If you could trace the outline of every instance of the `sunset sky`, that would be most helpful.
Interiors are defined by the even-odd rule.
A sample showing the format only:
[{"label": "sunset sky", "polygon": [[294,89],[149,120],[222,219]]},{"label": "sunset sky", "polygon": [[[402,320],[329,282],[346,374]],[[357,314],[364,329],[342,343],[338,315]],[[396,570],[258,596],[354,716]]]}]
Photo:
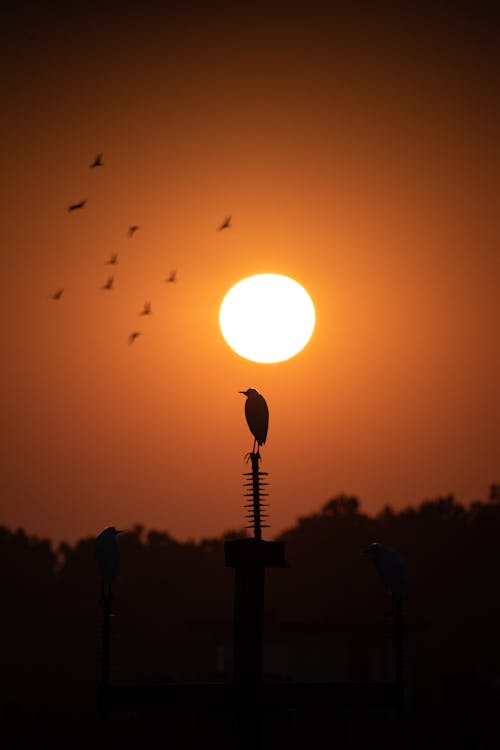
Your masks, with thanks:
[{"label": "sunset sky", "polygon": [[[360,497],[363,511],[375,513],[388,503],[400,507],[451,492],[462,502],[487,498],[489,483],[500,480],[499,47],[497,2],[299,4],[279,3],[213,4],[133,2],[109,3],[12,2],[0,4],[1,145],[2,313],[0,524],[67,541],[95,534],[110,523],[126,529],[136,522],[168,531],[180,539],[217,535],[242,526],[244,454],[253,447],[240,390],[256,387],[267,399],[271,420],[261,468],[270,473],[270,538],[343,491]],[[224,293],[239,279],[261,272],[288,274],[307,288],[316,306],[317,328],[305,350],[280,364],[254,364],[238,356],[224,343],[217,316]],[[231,213],[233,226],[219,233],[215,228]],[[104,167],[88,168],[98,152],[103,152]],[[112,273],[116,279],[112,291],[99,289]],[[69,213],[66,207],[85,198],[85,208]],[[139,316],[145,301],[151,300],[152,316]],[[143,333],[131,346],[127,336],[136,329]],[[58,287],[65,287],[60,301],[49,298]],[[104,265],[112,253],[118,253],[117,266]],[[126,230],[135,223],[141,227],[130,240]],[[176,284],[163,281],[176,268]]]}]

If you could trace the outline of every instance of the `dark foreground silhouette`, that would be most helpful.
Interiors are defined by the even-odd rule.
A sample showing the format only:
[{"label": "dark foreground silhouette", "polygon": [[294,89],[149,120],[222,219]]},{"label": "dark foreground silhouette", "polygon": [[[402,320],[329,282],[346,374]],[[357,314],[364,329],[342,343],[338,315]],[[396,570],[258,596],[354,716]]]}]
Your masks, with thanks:
[{"label": "dark foreground silhouette", "polygon": [[[471,748],[500,746],[500,543],[500,500],[497,485],[491,485],[489,500],[462,506],[451,496],[422,502],[420,506],[396,512],[388,508],[374,518],[362,513],[356,497],[334,497],[316,514],[304,517],[279,538],[286,541],[288,569],[266,571],[264,672],[266,681],[392,681],[393,673],[391,598],[363,549],[375,540],[399,551],[408,567],[409,587],[405,610],[405,669],[408,708],[402,717],[387,711],[287,711],[263,716],[263,747],[320,745],[322,732],[332,739],[328,747],[455,747],[458,741]],[[101,581],[95,557],[95,538],[56,548],[48,541],[0,526],[2,594],[1,738],[35,747],[43,740],[80,743],[118,738],[122,747],[137,745],[137,738],[158,737],[170,747],[197,747],[214,739],[221,747],[232,747],[231,712],[222,715],[200,710],[101,716],[97,711],[101,637]],[[137,526],[120,535],[120,560],[111,603],[111,682],[229,682],[232,675],[233,574],[224,567],[224,539],[243,536],[241,531],[198,542],[176,542],[167,532],[149,531]]]}]

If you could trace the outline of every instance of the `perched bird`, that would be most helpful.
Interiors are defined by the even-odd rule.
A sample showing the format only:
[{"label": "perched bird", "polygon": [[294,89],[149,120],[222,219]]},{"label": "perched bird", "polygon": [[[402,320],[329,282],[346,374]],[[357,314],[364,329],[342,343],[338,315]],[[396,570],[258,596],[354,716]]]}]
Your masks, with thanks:
[{"label": "perched bird", "polygon": [[104,583],[110,586],[115,578],[119,559],[119,547],[116,538],[118,534],[123,533],[112,526],[105,528],[97,537],[95,544],[95,553],[100,573]]},{"label": "perched bird", "polygon": [[134,225],[130,226],[127,233],[129,238],[132,238],[135,233],[140,227],[137,225]]},{"label": "perched bird", "polygon": [[59,288],[51,295],[51,299],[58,300],[60,300],[64,290],[63,288]]},{"label": "perched bird", "polygon": [[129,335],[128,339],[129,345],[134,343],[134,342],[141,334],[141,332],[139,331],[134,331]]},{"label": "perched bird", "polygon": [[110,259],[104,264],[115,265],[118,263],[118,255],[117,253],[113,253],[110,257]]},{"label": "perched bird", "polygon": [[84,199],[77,203],[72,204],[68,206],[67,210],[70,212],[80,209],[82,209],[85,205],[87,201],[88,200]]},{"label": "perched bird", "polygon": [[148,301],[144,303],[144,306],[142,310],[139,314],[142,315],[150,315],[151,313],[151,303]]},{"label": "perched bird", "polygon": [[97,154],[94,160],[89,166],[92,168],[103,166],[103,155],[104,154],[101,153]]},{"label": "perched bird", "polygon": [[169,283],[173,283],[176,282],[177,272],[176,270],[172,270],[169,275],[165,280],[165,282]]},{"label": "perched bird", "polygon": [[[239,391],[248,398],[245,403],[245,414],[247,423],[254,438],[254,443],[252,453],[259,453],[258,447],[264,444],[266,440],[268,430],[269,414],[268,406],[263,396],[255,388],[250,388],[245,391]],[[258,446],[256,452],[256,445]]]},{"label": "perched bird", "polygon": [[373,542],[367,548],[362,551],[370,555],[375,566],[386,589],[390,592],[393,602],[400,606],[403,600],[407,597],[408,587],[408,578],[406,565],[400,556],[398,552],[377,542]]},{"label": "perched bird", "polygon": [[101,289],[106,290],[111,290],[113,287],[114,280],[114,276],[109,276],[105,284],[101,287]]},{"label": "perched bird", "polygon": [[231,224],[231,214],[224,219],[224,221],[217,227],[217,231],[221,231],[224,229],[230,228]]}]

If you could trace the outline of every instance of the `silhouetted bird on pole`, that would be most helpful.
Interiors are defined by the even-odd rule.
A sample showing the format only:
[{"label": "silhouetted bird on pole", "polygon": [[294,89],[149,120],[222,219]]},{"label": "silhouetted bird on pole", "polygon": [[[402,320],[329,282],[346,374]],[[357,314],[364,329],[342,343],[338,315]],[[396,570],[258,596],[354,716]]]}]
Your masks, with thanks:
[{"label": "silhouetted bird on pole", "polygon": [[93,162],[89,165],[91,167],[89,168],[94,168],[98,167],[103,166],[103,155],[104,154],[101,153],[97,154]]},{"label": "silhouetted bird on pole", "polygon": [[87,201],[85,198],[84,200],[80,201],[80,202],[69,205],[67,209],[69,213],[70,212],[80,209],[82,209],[85,205]]},{"label": "silhouetted bird on pole", "polygon": [[104,583],[110,586],[115,578],[119,559],[119,548],[116,537],[122,532],[111,525],[105,529],[97,536],[95,546],[96,558],[100,573]]},{"label": "silhouetted bird on pole", "polygon": [[217,227],[217,231],[221,231],[225,229],[230,228],[231,224],[231,214],[224,219],[224,221]]},{"label": "silhouetted bird on pole", "polygon": [[407,567],[398,552],[377,542],[373,542],[367,548],[362,551],[370,555],[385,587],[391,594],[394,603],[401,604],[403,600],[407,597],[408,587]]},{"label": "silhouetted bird on pole", "polygon": [[399,685],[404,686],[404,668],[403,627],[403,602],[408,592],[408,579],[406,566],[398,552],[377,542],[372,542],[363,552],[370,555],[386,589],[390,592],[392,600],[392,614],[394,618],[395,626],[394,636],[395,658],[396,680]]},{"label": "silhouetted bird on pole", "polygon": [[254,443],[252,453],[259,453],[258,447],[264,444],[266,440],[268,430],[269,412],[267,404],[263,396],[255,388],[250,388],[245,391],[239,391],[248,398],[245,403],[245,414],[247,423],[254,438]]}]

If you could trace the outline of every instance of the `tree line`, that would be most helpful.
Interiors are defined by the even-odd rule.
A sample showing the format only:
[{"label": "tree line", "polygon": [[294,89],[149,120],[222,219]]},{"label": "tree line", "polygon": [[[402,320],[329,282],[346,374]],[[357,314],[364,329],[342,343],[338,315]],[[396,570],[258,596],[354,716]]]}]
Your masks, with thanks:
[{"label": "tree line", "polygon": [[[418,668],[431,685],[432,671],[444,681],[450,675],[466,675],[494,689],[500,676],[500,598],[498,594],[500,563],[500,485],[491,484],[487,500],[461,504],[451,495],[425,500],[418,505],[396,510],[388,506],[373,517],[363,512],[357,497],[342,495],[329,499],[318,512],[299,518],[294,526],[276,538],[285,542],[288,568],[266,571],[266,628],[293,623],[298,630],[312,623],[342,624],[345,630],[362,623],[366,628],[387,624],[390,599],[368,556],[361,551],[374,540],[396,549],[408,565],[409,593],[405,614],[410,640],[414,631],[424,644],[420,647]],[[99,673],[101,613],[100,580],[94,553],[94,537],[58,545],[24,531],[0,527],[0,574],[4,606],[3,624],[2,707],[7,726],[26,714],[31,722],[47,721],[46,705],[64,706],[66,717],[78,706],[94,707]],[[138,524],[120,536],[120,562],[112,599],[112,677],[124,681],[209,681],[217,678],[214,648],[232,636],[234,571],[224,567],[224,541],[245,534],[239,530],[199,541],[178,542],[166,531],[148,530]]]}]

